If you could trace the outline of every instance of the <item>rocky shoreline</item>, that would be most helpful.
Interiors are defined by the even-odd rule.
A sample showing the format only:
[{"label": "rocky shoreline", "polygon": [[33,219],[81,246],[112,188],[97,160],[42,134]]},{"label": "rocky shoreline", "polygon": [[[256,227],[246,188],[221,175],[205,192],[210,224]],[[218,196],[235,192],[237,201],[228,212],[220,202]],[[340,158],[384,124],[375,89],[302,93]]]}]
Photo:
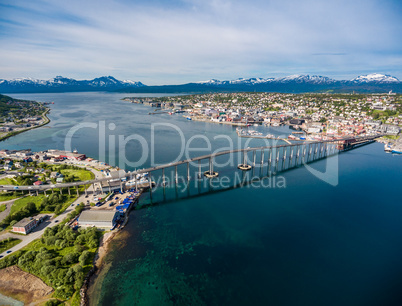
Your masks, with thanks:
[{"label": "rocky shoreline", "polygon": [[84,280],[83,286],[81,287],[80,292],[81,300],[80,305],[83,306],[89,305],[88,302],[88,296],[87,291],[89,287],[92,278],[95,273],[100,269],[103,259],[107,253],[109,245],[113,238],[120,231],[116,231],[114,232],[109,232],[102,236],[100,243],[100,245],[94,259],[93,263],[93,267],[88,273]]}]

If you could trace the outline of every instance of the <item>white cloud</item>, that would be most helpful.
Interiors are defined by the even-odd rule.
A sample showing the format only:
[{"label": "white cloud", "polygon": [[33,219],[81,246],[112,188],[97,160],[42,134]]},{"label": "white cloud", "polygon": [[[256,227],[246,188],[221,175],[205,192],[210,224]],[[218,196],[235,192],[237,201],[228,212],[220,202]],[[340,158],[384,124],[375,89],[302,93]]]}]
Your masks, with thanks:
[{"label": "white cloud", "polygon": [[[71,77],[87,78],[111,74],[118,78],[140,80],[147,84],[170,84],[212,78],[228,78],[258,76],[264,77],[295,73],[313,73],[338,75],[365,69],[379,69],[383,72],[393,71],[395,63],[401,63],[401,45],[397,38],[401,36],[401,27],[396,19],[400,17],[396,14],[391,1],[312,1],[230,1],[218,0],[204,1],[188,0],[181,2],[153,2],[135,3],[120,1],[72,1],[66,2],[42,1],[40,5],[26,2],[19,9],[7,8],[8,18],[23,25],[5,24],[10,35],[0,36],[0,41],[5,48],[0,49],[2,78],[28,76],[47,78],[61,74]],[[327,54],[319,56],[313,54]]]}]

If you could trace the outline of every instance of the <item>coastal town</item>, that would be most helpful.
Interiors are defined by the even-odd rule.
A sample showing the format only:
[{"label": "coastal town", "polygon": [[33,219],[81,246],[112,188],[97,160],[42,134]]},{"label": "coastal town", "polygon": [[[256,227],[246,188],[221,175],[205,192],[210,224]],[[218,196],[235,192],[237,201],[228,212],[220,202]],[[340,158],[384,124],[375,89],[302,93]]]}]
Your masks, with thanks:
[{"label": "coastal town", "polygon": [[[41,293],[35,292],[34,286],[43,285],[43,296],[51,295],[58,300],[70,300],[72,304],[79,304],[86,299],[85,291],[80,290],[89,282],[88,275],[95,270],[94,260],[99,263],[102,259],[98,247],[101,238],[101,248],[105,249],[109,240],[128,222],[128,213],[137,203],[142,191],[150,187],[145,175],[138,175],[133,183],[124,178],[125,171],[108,165],[103,162],[89,158],[85,154],[55,150],[36,152],[25,150],[0,150],[0,188],[6,185],[13,186],[12,191],[0,193],[0,216],[0,282],[5,292],[12,296],[17,290],[25,302],[31,301],[29,297],[32,291],[42,297]],[[32,266],[23,263],[27,256],[40,257],[43,252],[47,252],[49,261]],[[94,180],[105,178],[108,180],[91,184],[66,187],[62,184],[72,184]],[[55,241],[48,239],[57,232],[67,235],[72,239],[58,237]],[[30,277],[27,272],[37,276],[29,285],[19,281]],[[70,279],[58,278],[60,271],[71,273]],[[29,189],[40,186],[46,187],[43,191]],[[80,234],[92,239],[83,239],[77,244]],[[74,251],[74,256],[65,254],[70,249]],[[21,189],[30,185],[27,190]],[[15,276],[11,280],[11,274]],[[7,284],[2,281],[8,280]]]},{"label": "coastal town", "polygon": [[49,110],[48,103],[41,103],[36,101],[32,101],[16,99],[4,95],[0,95],[0,140],[2,140],[22,132],[45,125],[50,121],[46,116]]},{"label": "coastal town", "polygon": [[[154,184],[146,172],[130,178],[125,170],[114,167],[76,151],[71,152],[53,149],[37,152],[27,149],[0,149],[0,187],[7,191],[0,192],[0,284],[7,295],[21,298],[27,303],[43,299],[49,302],[68,301],[69,305],[86,305],[86,290],[91,276],[99,265],[112,237],[126,225],[130,210],[137,208],[140,196]],[[234,125],[239,137],[275,138],[275,135],[253,131],[254,126],[273,128],[286,124],[293,130],[284,141],[310,143],[348,137],[387,135],[382,138],[386,152],[402,153],[402,140],[400,136],[402,120],[402,96],[391,93],[371,95],[355,94],[288,94],[266,93],[227,93],[151,98],[124,98],[125,101],[144,104],[154,108],[149,114],[154,115],[166,114],[183,116],[188,120]],[[43,104],[31,102],[21,115],[11,110],[3,112],[3,123],[9,127],[18,122],[30,122],[30,128],[45,124],[46,117],[39,114],[49,111]],[[35,298],[31,296],[33,287],[19,280],[35,277],[31,283],[42,288]],[[9,102],[8,106],[15,106],[22,102]]]},{"label": "coastal town", "polygon": [[[389,94],[334,94],[320,93],[298,94],[268,93],[221,93],[151,98],[126,97],[122,100],[148,105],[157,109],[149,114],[155,115],[163,113],[176,114],[185,113],[185,117],[189,120],[202,121],[233,125],[242,127],[262,125],[276,127],[282,125],[289,125],[292,129],[303,131],[302,140],[310,140],[331,139],[337,137],[385,134],[390,135],[383,141],[393,145],[402,129],[402,96],[389,91]],[[296,135],[290,136],[292,140],[301,140]]]}]

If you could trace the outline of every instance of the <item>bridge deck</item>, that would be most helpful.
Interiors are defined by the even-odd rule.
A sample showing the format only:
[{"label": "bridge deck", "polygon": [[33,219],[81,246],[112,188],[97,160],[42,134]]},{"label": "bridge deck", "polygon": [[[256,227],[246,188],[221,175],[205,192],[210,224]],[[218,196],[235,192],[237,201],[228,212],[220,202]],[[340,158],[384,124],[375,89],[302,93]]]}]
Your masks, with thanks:
[{"label": "bridge deck", "polygon": [[[373,141],[377,138],[384,136],[382,135],[376,135],[378,136],[351,137],[313,142],[300,143],[296,143],[272,146],[267,146],[247,148],[217,152],[185,160],[139,170],[129,172],[120,178],[134,177],[138,174],[147,173],[167,168],[198,161],[205,159],[212,159],[216,157],[228,154],[245,153],[253,151],[268,150],[292,147],[308,146],[329,143],[333,143],[335,144],[341,142],[355,139],[357,141],[351,145],[351,146]],[[63,183],[47,185],[35,186],[30,185],[22,186],[4,185],[0,186],[0,190],[13,191],[11,190],[36,191],[41,191],[56,188],[66,188],[93,184],[102,182],[115,180],[115,178],[109,178],[105,177],[105,178],[83,181],[67,183]]]}]

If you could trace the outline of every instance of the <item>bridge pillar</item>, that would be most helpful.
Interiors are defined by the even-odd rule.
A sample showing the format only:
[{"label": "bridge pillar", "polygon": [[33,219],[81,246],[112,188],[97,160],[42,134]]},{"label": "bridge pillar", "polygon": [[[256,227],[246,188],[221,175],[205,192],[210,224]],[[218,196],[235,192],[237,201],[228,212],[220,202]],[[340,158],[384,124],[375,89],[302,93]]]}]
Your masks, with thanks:
[{"label": "bridge pillar", "polygon": [[286,157],[287,149],[285,146],[283,149],[282,165],[282,172],[285,168],[286,162]]},{"label": "bridge pillar", "polygon": [[152,184],[151,173],[150,171],[148,176],[149,186],[150,190],[152,190]]},{"label": "bridge pillar", "polygon": [[46,197],[46,189],[44,189],[44,194]]},{"label": "bridge pillar", "polygon": [[218,177],[218,172],[214,172],[213,167],[213,158],[211,157],[209,157],[209,171],[204,172],[204,176],[208,178],[213,178]]},{"label": "bridge pillar", "polygon": [[293,165],[293,161],[294,147],[291,147],[291,151],[289,159],[290,159],[289,163],[289,167],[290,169]]},{"label": "bridge pillar", "polygon": [[300,146],[298,146],[297,149],[296,158],[296,162],[295,166],[297,166],[299,162],[300,152]]},{"label": "bridge pillar", "polygon": [[59,188],[60,192],[61,195],[62,193],[62,188]]},{"label": "bridge pillar", "polygon": [[198,173],[198,177],[200,180],[202,176],[201,173],[201,160],[198,160],[198,166],[199,170]]},{"label": "bridge pillar", "polygon": [[39,195],[39,191],[37,189],[36,191],[36,195],[38,196]]},{"label": "bridge pillar", "polygon": [[79,195],[79,186],[76,186],[76,188],[77,198]]},{"label": "bridge pillar", "polygon": [[135,191],[137,192],[138,191],[138,187],[137,174],[135,176]]},{"label": "bridge pillar", "polygon": [[313,157],[313,162],[315,160],[318,150],[318,143],[317,145],[316,143]]},{"label": "bridge pillar", "polygon": [[276,159],[275,172],[279,171],[278,170],[279,158],[279,151],[280,150],[276,149],[277,154]]},{"label": "bridge pillar", "polygon": [[238,169],[242,170],[243,171],[247,171],[251,169],[252,168],[249,164],[248,166],[246,159],[247,155],[246,150],[243,150],[243,163],[238,165]]},{"label": "bridge pillar", "polygon": [[175,167],[175,182],[177,185],[178,181],[178,175],[177,164]]},{"label": "bridge pillar", "polygon": [[270,170],[271,166],[272,153],[272,149],[269,149],[269,152],[267,164],[267,175],[269,175],[271,168]]},{"label": "bridge pillar", "polygon": [[253,149],[253,167],[255,167],[256,153],[255,149],[254,151]]},{"label": "bridge pillar", "polygon": [[264,149],[262,149],[261,152],[261,169],[263,167],[264,161]]},{"label": "bridge pillar", "polygon": [[314,144],[311,144],[309,150],[308,154],[307,163],[309,163],[312,159],[312,157],[314,149]]},{"label": "bridge pillar", "polygon": [[165,186],[165,177],[164,168],[162,168],[162,185]]},{"label": "bridge pillar", "polygon": [[187,179],[189,182],[190,178],[190,172],[189,161],[187,164]]},{"label": "bridge pillar", "polygon": [[149,184],[150,196],[151,204],[152,202],[152,185],[151,172],[149,172],[148,178]]},{"label": "bridge pillar", "polygon": [[66,188],[68,189],[68,194],[71,195],[70,187]]}]

